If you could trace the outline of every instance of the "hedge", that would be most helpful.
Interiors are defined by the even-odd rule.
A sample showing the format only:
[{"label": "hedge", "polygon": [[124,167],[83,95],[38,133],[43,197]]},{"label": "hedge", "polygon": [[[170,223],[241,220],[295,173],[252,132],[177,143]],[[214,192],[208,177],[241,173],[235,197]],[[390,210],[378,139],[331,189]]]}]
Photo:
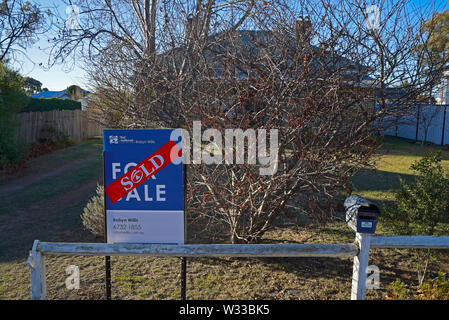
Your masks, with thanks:
[{"label": "hedge", "polygon": [[68,99],[58,99],[54,98],[48,99],[41,99],[43,98],[37,99],[31,98],[29,104],[20,112],[39,112],[57,110],[81,110],[81,104],[80,102]]}]

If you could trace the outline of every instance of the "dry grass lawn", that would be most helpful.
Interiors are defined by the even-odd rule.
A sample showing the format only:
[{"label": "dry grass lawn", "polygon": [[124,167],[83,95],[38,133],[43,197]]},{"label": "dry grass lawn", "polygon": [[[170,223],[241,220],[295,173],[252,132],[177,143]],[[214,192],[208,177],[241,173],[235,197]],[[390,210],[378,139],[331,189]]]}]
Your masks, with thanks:
[{"label": "dry grass lawn", "polygon": [[[30,299],[30,274],[25,260],[35,238],[44,241],[90,242],[102,240],[92,236],[82,227],[80,215],[88,199],[95,191],[96,182],[101,182],[101,141],[93,140],[33,160],[26,170],[11,180],[20,188],[10,193],[0,193],[0,299]],[[190,258],[187,265],[187,299],[350,299],[352,259],[330,259],[286,258],[258,259]],[[181,260],[177,258],[156,258],[112,257],[112,299],[179,299]],[[412,179],[412,173],[409,169],[411,162],[433,150],[442,149],[437,146],[420,146],[403,139],[386,138],[378,154],[377,171],[361,170],[353,179],[355,192],[386,206],[393,200],[392,191],[399,186],[398,177]],[[104,299],[104,257],[48,257],[47,262],[47,299]],[[380,268],[381,290],[368,290],[366,299],[387,299],[390,292],[388,285],[398,278],[405,282],[408,288],[416,291],[416,273],[413,258],[407,250],[377,249],[371,251],[370,262]],[[279,226],[264,236],[263,241],[267,243],[346,243],[354,241],[354,233],[341,221],[335,221],[325,226],[309,225]],[[65,283],[67,277],[65,270],[70,264],[80,267],[80,290],[67,290]],[[72,162],[73,168],[40,179],[33,179],[29,177]],[[433,264],[429,277],[435,276],[438,270],[449,271],[447,255],[442,253],[440,264]],[[189,224],[188,229],[189,241],[196,241],[197,228]],[[449,152],[445,151],[443,156],[445,168],[449,168]],[[378,233],[388,233],[388,228],[380,223]],[[0,191],[6,182],[0,176]],[[32,181],[21,188],[21,181]],[[405,298],[417,298],[411,294]]]}]

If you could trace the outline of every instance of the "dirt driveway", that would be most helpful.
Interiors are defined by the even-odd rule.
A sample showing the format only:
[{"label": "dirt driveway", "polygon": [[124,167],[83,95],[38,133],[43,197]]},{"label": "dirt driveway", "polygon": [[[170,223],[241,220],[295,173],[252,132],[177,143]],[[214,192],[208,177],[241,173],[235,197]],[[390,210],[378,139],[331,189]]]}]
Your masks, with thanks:
[{"label": "dirt driveway", "polygon": [[52,157],[36,159],[31,166],[48,165],[47,161],[54,161],[50,170],[29,170],[28,174],[18,179],[11,176],[12,183],[0,185],[0,209],[0,220],[5,222],[0,224],[0,262],[25,258],[35,239],[46,241],[81,241],[87,237],[92,241],[92,236],[82,228],[80,216],[84,207],[90,198],[95,192],[97,183],[102,183],[101,151],[97,143],[96,145],[88,145],[89,149],[86,156],[71,160],[70,155],[77,152],[77,148],[85,152],[86,145],[72,147],[66,151],[69,159],[60,160],[66,150],[60,150]]},{"label": "dirt driveway", "polygon": [[85,160],[85,158],[81,158],[61,165],[46,172],[37,172],[26,176],[19,180],[16,180],[11,183],[6,184],[0,187],[0,198],[6,196],[11,193],[19,191],[24,189],[28,186],[35,184],[37,184],[45,178],[50,177],[56,176],[66,171],[75,170],[80,167]]}]

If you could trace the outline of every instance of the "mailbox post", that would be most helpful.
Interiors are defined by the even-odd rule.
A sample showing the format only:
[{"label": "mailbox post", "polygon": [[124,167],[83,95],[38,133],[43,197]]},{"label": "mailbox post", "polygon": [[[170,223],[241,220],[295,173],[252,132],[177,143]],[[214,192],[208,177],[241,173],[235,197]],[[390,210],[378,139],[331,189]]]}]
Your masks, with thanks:
[{"label": "mailbox post", "polygon": [[356,233],[356,243],[359,249],[358,255],[354,256],[353,265],[352,290],[351,288],[351,300],[365,300],[366,295],[367,281],[367,275],[369,263],[369,255],[371,239],[371,234],[365,233]]},{"label": "mailbox post", "polygon": [[359,249],[359,253],[354,257],[352,285],[351,296],[351,300],[364,300],[366,296],[366,290],[367,276],[369,261],[369,254],[371,242],[371,235],[375,232],[380,212],[379,208],[374,204],[358,195],[352,195],[345,200],[344,205],[346,212],[346,221],[351,228],[356,232],[356,236],[355,241]]}]

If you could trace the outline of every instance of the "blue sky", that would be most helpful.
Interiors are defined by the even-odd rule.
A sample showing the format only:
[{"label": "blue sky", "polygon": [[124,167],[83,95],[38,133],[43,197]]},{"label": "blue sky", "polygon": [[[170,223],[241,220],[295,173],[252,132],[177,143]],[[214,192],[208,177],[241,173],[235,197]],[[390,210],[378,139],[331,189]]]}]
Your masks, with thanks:
[{"label": "blue sky", "polygon": [[[45,39],[42,39],[26,51],[27,57],[33,61],[24,58],[19,61],[13,62],[13,67],[19,71],[24,76],[30,76],[42,82],[44,87],[48,88],[50,90],[61,90],[65,89],[69,86],[75,84],[87,89],[90,87],[87,78],[87,74],[83,69],[81,64],[76,65],[68,71],[64,65],[57,65],[48,70],[40,66],[39,63],[46,64],[48,58],[46,53],[38,47],[46,47],[48,45]],[[409,3],[418,7],[430,5],[440,9],[449,8],[447,0],[410,0]],[[66,6],[61,0],[34,0],[33,2],[59,9],[64,17]],[[371,1],[367,0],[367,4]]]},{"label": "blue sky", "polygon": [[[24,76],[28,76],[37,79],[43,83],[43,88],[47,88],[52,91],[57,91],[65,89],[74,84],[86,89],[88,88],[88,82],[86,78],[86,73],[83,69],[81,64],[76,65],[68,70],[67,66],[61,65],[57,65],[49,69],[43,67],[47,64],[48,56],[41,48],[49,47],[47,40],[42,38],[42,39],[26,50],[27,58],[23,57],[19,57],[20,61],[13,62],[13,67],[19,71]],[[32,2],[41,4],[45,7],[58,8],[62,17],[66,16],[65,10],[66,6],[61,0],[32,0]],[[38,66],[41,62],[43,66]]]},{"label": "blue sky", "polygon": [[82,69],[82,65],[76,65],[70,70],[65,70],[64,65],[57,65],[48,70],[40,66],[39,63],[45,63],[47,60],[47,56],[40,50],[36,47],[27,50],[27,53],[34,62],[27,61],[17,62],[14,66],[24,76],[28,76],[36,79],[43,83],[43,88],[47,88],[52,91],[57,91],[65,89],[73,84],[78,85],[85,89],[88,87],[88,82],[86,78],[86,72]]}]

